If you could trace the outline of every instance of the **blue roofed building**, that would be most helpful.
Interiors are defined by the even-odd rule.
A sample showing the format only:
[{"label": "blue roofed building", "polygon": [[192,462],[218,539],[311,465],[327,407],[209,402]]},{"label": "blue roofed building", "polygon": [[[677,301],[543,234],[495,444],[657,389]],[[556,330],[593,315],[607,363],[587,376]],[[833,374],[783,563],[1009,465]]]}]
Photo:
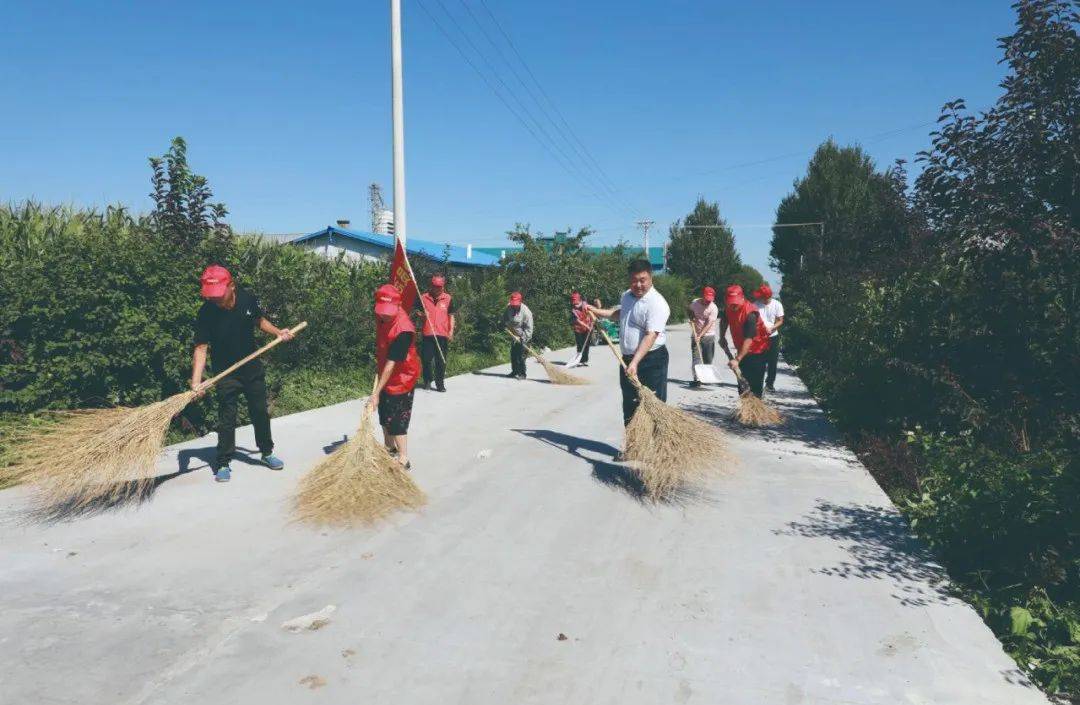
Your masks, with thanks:
[{"label": "blue roofed building", "polygon": [[[394,236],[344,228],[336,226],[329,226],[324,229],[292,239],[289,244],[316,251],[329,257],[335,257],[343,253],[345,257],[374,260],[383,260],[392,256],[395,243]],[[411,237],[407,239],[406,250],[409,257],[420,257],[439,262],[447,261],[450,266],[464,268],[497,266],[500,258],[467,244],[463,246]]]}]

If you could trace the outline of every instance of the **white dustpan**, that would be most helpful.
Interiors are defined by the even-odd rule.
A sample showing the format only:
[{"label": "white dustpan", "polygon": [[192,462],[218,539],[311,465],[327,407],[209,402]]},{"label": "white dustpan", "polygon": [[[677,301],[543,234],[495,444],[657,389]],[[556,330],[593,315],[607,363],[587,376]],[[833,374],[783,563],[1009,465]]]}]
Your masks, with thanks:
[{"label": "white dustpan", "polygon": [[575,367],[580,366],[581,362],[582,352],[579,351],[572,359],[565,364],[565,368],[571,368]]},{"label": "white dustpan", "polygon": [[720,384],[721,382],[717,376],[715,368],[710,364],[698,364],[693,366],[694,375],[697,381],[703,384]]}]

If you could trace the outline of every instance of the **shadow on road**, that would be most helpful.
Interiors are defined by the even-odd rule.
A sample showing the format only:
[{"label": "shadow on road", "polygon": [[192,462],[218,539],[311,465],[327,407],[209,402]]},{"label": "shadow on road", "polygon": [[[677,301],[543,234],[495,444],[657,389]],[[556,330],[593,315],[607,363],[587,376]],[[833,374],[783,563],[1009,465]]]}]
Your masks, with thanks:
[{"label": "shadow on road", "polygon": [[[500,378],[509,380],[513,379],[504,373],[496,373],[480,371],[475,371],[470,374],[481,376],[486,376]],[[550,380],[535,378],[526,378],[524,381],[546,384],[551,384]]]},{"label": "shadow on road", "polygon": [[[91,517],[122,509],[140,506],[151,501],[158,488],[166,482],[193,471],[210,468],[216,454],[216,447],[184,449],[177,454],[178,465],[176,471],[154,477],[147,482],[131,481],[114,484],[107,497],[87,503],[68,502],[57,504],[35,503],[28,509],[18,512],[15,519],[19,523],[58,523]],[[263,467],[261,462],[248,456],[256,454],[255,450],[239,447],[234,459],[243,463]],[[192,467],[193,462],[201,463]]]},{"label": "shadow on road", "polygon": [[592,466],[592,477],[598,482],[606,486],[623,491],[640,502],[644,502],[646,495],[644,486],[639,478],[628,467],[585,455],[580,452],[585,451],[611,457],[619,450],[606,443],[549,430],[533,429],[511,429],[516,432],[540,441],[587,462]]},{"label": "shadow on road", "polygon": [[158,475],[148,482],[130,481],[116,485],[111,491],[110,496],[87,503],[68,502],[57,504],[49,504],[37,503],[17,514],[17,522],[25,524],[53,524],[87,518],[130,507],[137,507],[150,501],[160,485],[183,474],[179,471],[163,475]]},{"label": "shadow on road", "polygon": [[[733,408],[726,405],[722,406],[705,400],[684,403],[683,408],[736,437],[758,439],[770,442],[793,441],[813,450],[830,452],[835,459],[851,462],[847,449],[825,415],[812,403],[791,403],[801,401],[802,397],[794,393],[789,395],[769,394],[765,397],[784,417],[784,423],[778,426],[757,428],[745,426],[732,418]],[[736,404],[738,400],[730,400],[729,404]]]},{"label": "shadow on road", "polygon": [[840,543],[851,558],[838,564],[812,570],[818,574],[847,579],[892,580],[899,589],[892,596],[905,606],[924,606],[934,603],[946,603],[953,595],[944,570],[934,562],[934,556],[911,533],[907,522],[899,512],[892,508],[861,504],[840,505],[819,499],[813,513],[801,520],[789,523],[786,528],[774,530],[774,534],[815,539],[828,539]]}]

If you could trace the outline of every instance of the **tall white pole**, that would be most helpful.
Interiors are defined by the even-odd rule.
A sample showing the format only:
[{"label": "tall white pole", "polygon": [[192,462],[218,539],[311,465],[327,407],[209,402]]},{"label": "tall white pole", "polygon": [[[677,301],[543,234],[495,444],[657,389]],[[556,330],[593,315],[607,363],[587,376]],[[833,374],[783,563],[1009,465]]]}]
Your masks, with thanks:
[{"label": "tall white pole", "polygon": [[645,220],[637,221],[637,225],[643,229],[643,246],[645,254],[645,258],[651,260],[649,252],[649,247],[648,230],[655,221],[646,219]]},{"label": "tall white pole", "polygon": [[392,70],[392,110],[393,132],[393,210],[395,235],[404,245],[406,241],[406,210],[405,187],[403,95],[402,70],[401,11],[401,0],[391,0]]}]

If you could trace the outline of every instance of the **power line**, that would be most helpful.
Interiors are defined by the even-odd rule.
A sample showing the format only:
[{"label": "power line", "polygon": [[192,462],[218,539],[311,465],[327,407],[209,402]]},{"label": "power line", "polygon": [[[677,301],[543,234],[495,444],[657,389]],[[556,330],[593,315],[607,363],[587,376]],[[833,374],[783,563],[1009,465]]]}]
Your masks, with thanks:
[{"label": "power line", "polygon": [[[419,4],[439,30],[502,103],[522,124],[549,154],[573,177],[577,179],[599,199],[617,210],[625,208],[612,199],[609,195],[598,189],[591,179],[550,135],[529,111],[517,94],[503,80],[484,52],[479,49],[465,30],[441,0],[435,0],[448,18],[473,51],[489,69],[492,76],[502,87],[502,92],[477,65],[444,27],[423,1],[419,0]],[[519,106],[516,110],[503,95],[504,91]],[[532,125],[521,115],[523,114],[532,120]]]},{"label": "power line", "polygon": [[[600,182],[605,185],[611,193],[626,203],[613,181],[570,125],[556,103],[540,82],[505,29],[488,6],[485,0],[478,1],[493,24],[498,30],[518,61],[524,69],[572,139],[567,141],[600,178]],[[543,107],[542,103],[520,77],[513,65],[499,50],[514,74],[538,104]],[[478,24],[479,24],[465,0],[460,0]],[[630,206],[633,211],[640,210]]]}]

